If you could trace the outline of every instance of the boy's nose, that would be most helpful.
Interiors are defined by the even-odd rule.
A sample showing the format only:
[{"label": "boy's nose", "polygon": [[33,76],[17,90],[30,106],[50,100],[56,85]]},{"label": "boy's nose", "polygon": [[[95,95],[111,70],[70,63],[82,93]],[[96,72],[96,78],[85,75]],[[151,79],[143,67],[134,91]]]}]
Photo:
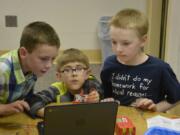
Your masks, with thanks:
[{"label": "boy's nose", "polygon": [[77,70],[76,69],[72,69],[71,73],[72,71],[72,74],[77,74]]},{"label": "boy's nose", "polygon": [[116,49],[118,52],[122,52],[123,49],[121,45],[119,44],[118,44]]},{"label": "boy's nose", "polygon": [[76,69],[73,69],[71,72],[72,76],[77,76],[77,74],[78,74]]},{"label": "boy's nose", "polygon": [[50,61],[46,64],[46,68],[48,68],[48,69],[52,67],[53,62],[51,61]]}]

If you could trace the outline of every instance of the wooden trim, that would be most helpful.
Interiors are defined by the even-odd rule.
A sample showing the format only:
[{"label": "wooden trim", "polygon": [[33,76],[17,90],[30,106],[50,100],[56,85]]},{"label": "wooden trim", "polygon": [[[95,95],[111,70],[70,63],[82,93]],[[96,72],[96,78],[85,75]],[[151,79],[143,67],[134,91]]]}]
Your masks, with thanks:
[{"label": "wooden trim", "polygon": [[[91,64],[101,64],[102,63],[101,50],[99,49],[95,50],[94,48],[94,50],[90,49],[91,50],[81,50],[82,52],[88,56],[90,63]],[[60,52],[61,53],[63,50],[60,51]]]},{"label": "wooden trim", "polygon": [[[92,64],[101,64],[102,62],[101,54],[101,50],[100,49],[94,50],[96,49],[92,50],[80,50],[83,51],[88,57],[91,65]],[[10,50],[0,50],[0,55],[1,55],[9,51]],[[60,51],[60,52],[61,53],[63,50]]]},{"label": "wooden trim", "polygon": [[0,56],[8,52],[10,50],[0,50]]},{"label": "wooden trim", "polygon": [[159,50],[160,52],[160,43],[161,21],[162,5],[162,0],[148,0],[148,8],[147,8],[149,24],[148,40],[147,47],[146,45],[145,50],[147,53],[157,57],[161,57],[158,55],[160,55]]},{"label": "wooden trim", "polygon": [[169,1],[168,7],[168,11],[167,18],[168,16],[166,29],[167,31],[166,32],[165,47],[165,54],[164,55],[165,59],[164,57],[165,61],[171,61],[169,60],[169,56],[168,52],[170,51],[169,46],[170,48],[169,43],[173,43],[174,42],[170,42],[170,36],[173,36],[171,34],[173,33],[171,31],[172,27],[171,26],[173,25],[172,20],[173,22],[172,15],[173,11],[172,13],[173,9],[173,1]]},{"label": "wooden trim", "polygon": [[88,57],[90,61],[91,64],[101,64],[102,63],[101,50],[100,49],[98,50],[82,50]]}]

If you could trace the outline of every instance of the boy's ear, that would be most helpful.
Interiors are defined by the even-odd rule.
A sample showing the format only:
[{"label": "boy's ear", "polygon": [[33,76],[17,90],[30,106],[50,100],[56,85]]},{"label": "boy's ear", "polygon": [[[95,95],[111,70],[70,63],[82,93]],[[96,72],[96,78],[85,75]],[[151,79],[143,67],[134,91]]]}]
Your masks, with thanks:
[{"label": "boy's ear", "polygon": [[61,81],[61,74],[58,70],[56,73],[56,79],[59,81]]},{"label": "boy's ear", "polygon": [[142,35],[141,42],[142,40],[142,45],[141,43],[142,47],[144,47],[147,41],[148,36],[147,35],[146,33],[143,37]]},{"label": "boy's ear", "polygon": [[23,47],[20,47],[19,50],[19,55],[21,59],[22,57],[22,59],[26,57],[28,53],[27,49]]},{"label": "boy's ear", "polygon": [[86,74],[85,78],[88,79],[88,78],[91,73],[91,69],[89,67],[86,72]]},{"label": "boy's ear", "polygon": [[148,37],[146,33],[143,37],[143,41],[146,42]]}]

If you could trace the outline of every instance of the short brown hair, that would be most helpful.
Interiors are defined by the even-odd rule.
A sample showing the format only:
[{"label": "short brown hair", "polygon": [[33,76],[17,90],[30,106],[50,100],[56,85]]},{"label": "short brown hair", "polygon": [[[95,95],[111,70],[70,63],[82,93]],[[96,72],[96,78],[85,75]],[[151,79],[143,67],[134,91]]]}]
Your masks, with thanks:
[{"label": "short brown hair", "polygon": [[63,53],[58,56],[56,60],[57,64],[57,70],[58,70],[65,65],[71,62],[79,62],[85,65],[87,69],[88,67],[89,69],[89,60],[87,56],[81,51],[77,49],[73,48],[69,48],[71,49],[64,50]]},{"label": "short brown hair", "polygon": [[30,53],[36,48],[38,44],[47,44],[51,46],[56,46],[58,49],[60,46],[60,41],[58,35],[53,28],[53,27],[48,24],[44,22],[37,21],[29,24],[25,27],[22,33],[21,39],[20,42],[20,47],[25,47]]},{"label": "short brown hair", "polygon": [[145,36],[143,35],[147,34],[148,30],[148,20],[145,15],[141,12],[135,9],[128,9],[130,8],[119,11],[115,16],[114,15],[110,21],[109,25],[111,26],[115,26],[115,27],[127,29],[128,27],[128,29],[132,29],[136,30],[136,31],[139,37],[140,36]]}]

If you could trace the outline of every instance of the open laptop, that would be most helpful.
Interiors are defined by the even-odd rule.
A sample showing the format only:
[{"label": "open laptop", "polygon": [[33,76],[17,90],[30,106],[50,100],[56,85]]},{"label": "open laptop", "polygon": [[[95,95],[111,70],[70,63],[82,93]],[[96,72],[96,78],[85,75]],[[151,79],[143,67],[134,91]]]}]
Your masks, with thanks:
[{"label": "open laptop", "polygon": [[114,133],[116,118],[118,106],[119,105],[115,102],[104,102],[102,103],[98,103],[78,104],[63,105],[57,106],[49,106],[45,108],[44,127],[44,135],[114,135]]}]

